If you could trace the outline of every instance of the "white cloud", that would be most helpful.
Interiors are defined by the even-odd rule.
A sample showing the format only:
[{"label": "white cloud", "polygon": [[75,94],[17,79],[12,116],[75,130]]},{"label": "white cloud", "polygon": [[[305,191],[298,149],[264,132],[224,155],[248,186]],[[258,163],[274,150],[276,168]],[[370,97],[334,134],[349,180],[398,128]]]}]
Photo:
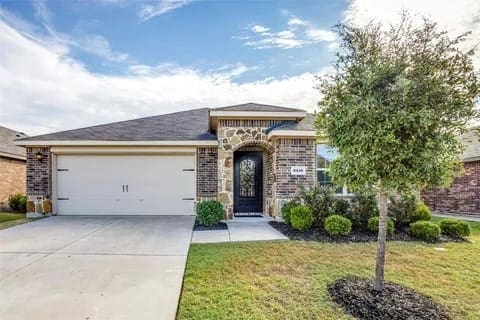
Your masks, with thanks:
[{"label": "white cloud", "polygon": [[321,42],[323,41],[328,42],[332,42],[336,40],[336,35],[333,31],[322,29],[308,29],[307,31],[306,29],[306,34],[309,39],[315,42]]},{"label": "white cloud", "polygon": [[77,30],[74,34],[67,34],[57,31],[54,26],[52,20],[53,18],[51,13],[46,5],[45,1],[33,1],[35,16],[45,30],[36,27],[26,22],[5,10],[0,10],[0,18],[25,36],[45,45],[60,55],[66,55],[74,48],[97,56],[111,62],[125,62],[131,60],[128,54],[119,52],[113,50],[108,40],[103,35],[85,33]]},{"label": "white cloud", "polygon": [[288,25],[291,26],[304,26],[308,24],[308,22],[295,17],[288,19]]},{"label": "white cloud", "polygon": [[256,24],[246,29],[252,32],[248,35],[234,36],[233,39],[244,40],[244,45],[250,47],[257,49],[269,49],[273,48],[286,49],[300,48],[305,46],[323,42],[327,42],[327,48],[333,49],[333,45],[330,44],[336,40],[335,33],[331,31],[317,28],[309,21],[292,16],[288,11],[283,12],[290,17],[287,23],[287,29],[275,32],[269,27],[260,24]]},{"label": "white cloud", "polygon": [[269,31],[271,29],[266,27],[265,26],[256,24],[251,27],[251,30],[255,33],[264,33]]},{"label": "white cloud", "polygon": [[[360,25],[376,20],[387,26],[392,23],[397,23],[400,17],[399,13],[403,10],[407,10],[416,16],[417,21],[420,21],[421,16],[426,16],[434,21],[438,22],[440,27],[448,31],[451,36],[456,36],[468,31],[473,31],[469,39],[464,43],[465,49],[470,49],[479,44],[480,34],[480,1],[476,0],[424,0],[420,1],[416,0],[401,0],[395,1],[373,0],[352,0],[344,14],[344,19],[349,22]],[[480,53],[477,53],[474,59],[477,67],[480,67]]]},{"label": "white cloud", "polygon": [[77,44],[85,51],[104,58],[109,61],[116,62],[121,62],[125,61],[129,59],[129,55],[125,53],[120,53],[112,51],[110,44],[107,39],[103,36],[99,35],[87,35],[76,41],[80,42]]},{"label": "white cloud", "polygon": [[156,4],[142,5],[138,13],[140,20],[144,21],[148,20],[156,16],[164,14],[168,12],[182,7],[192,2],[192,0],[158,0]]},{"label": "white cloud", "polygon": [[[82,64],[63,53],[68,53],[68,47],[61,50],[52,50],[52,43],[37,41],[33,35],[20,32],[2,20],[0,24],[2,55],[0,74],[0,117],[2,125],[23,131],[28,134],[38,134],[47,132],[165,113],[201,107],[214,107],[253,101],[303,108],[313,110],[319,98],[319,93],[314,87],[314,74],[308,73],[281,79],[269,79],[238,84],[234,79],[251,68],[240,64],[227,65],[209,72],[204,72],[171,64],[165,64],[153,67],[139,64],[130,66],[128,75],[120,76],[95,74],[86,70]],[[65,45],[61,43],[54,46]]]}]

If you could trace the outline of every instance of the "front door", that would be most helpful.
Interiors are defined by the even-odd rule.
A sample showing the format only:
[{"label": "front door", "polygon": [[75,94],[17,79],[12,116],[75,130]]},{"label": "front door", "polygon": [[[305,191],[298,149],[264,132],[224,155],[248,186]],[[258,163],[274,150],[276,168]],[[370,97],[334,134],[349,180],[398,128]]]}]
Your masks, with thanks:
[{"label": "front door", "polygon": [[263,212],[262,208],[263,198],[263,167],[263,156],[262,152],[254,151],[237,151],[234,155],[234,213],[259,213]]}]

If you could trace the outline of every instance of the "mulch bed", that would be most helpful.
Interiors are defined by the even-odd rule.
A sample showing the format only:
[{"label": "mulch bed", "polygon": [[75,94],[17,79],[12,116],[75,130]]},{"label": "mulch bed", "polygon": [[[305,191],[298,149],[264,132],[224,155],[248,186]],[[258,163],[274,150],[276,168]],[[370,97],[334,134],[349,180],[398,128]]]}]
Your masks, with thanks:
[{"label": "mulch bed", "polygon": [[374,291],[374,283],[373,279],[348,278],[338,280],[328,287],[328,291],[333,300],[340,305],[350,314],[359,319],[366,320],[393,319],[392,320],[420,319],[431,320],[447,320],[451,319],[444,308],[429,298],[413,290],[397,284],[389,283],[385,283],[384,291],[380,292]]},{"label": "mulch bed", "polygon": [[[286,236],[291,240],[316,241],[319,242],[373,242],[377,241],[378,235],[369,231],[364,231],[352,230],[350,234],[346,236],[333,237],[327,234],[326,231],[320,228],[315,228],[305,231],[300,231],[295,229],[283,222],[275,221],[269,221],[268,223],[274,228]],[[387,235],[387,240],[392,241],[422,241],[410,236],[406,231],[396,229],[393,235]],[[461,242],[465,240],[452,238],[442,235],[437,242]]]},{"label": "mulch bed", "polygon": [[193,231],[203,231],[222,230],[228,230],[228,227],[226,223],[224,222],[220,222],[220,223],[209,226],[206,226],[201,224],[197,221],[196,221],[193,227]]}]

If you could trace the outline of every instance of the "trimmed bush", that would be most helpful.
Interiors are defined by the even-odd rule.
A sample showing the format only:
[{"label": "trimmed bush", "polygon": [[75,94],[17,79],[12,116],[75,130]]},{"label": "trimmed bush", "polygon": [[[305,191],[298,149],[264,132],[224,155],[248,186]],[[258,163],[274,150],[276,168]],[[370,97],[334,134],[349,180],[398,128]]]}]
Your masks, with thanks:
[{"label": "trimmed bush", "polygon": [[301,205],[297,205],[299,206],[293,207],[290,211],[290,218],[291,226],[296,229],[302,231],[308,230],[312,225],[313,221],[313,218],[311,209],[307,206]]},{"label": "trimmed bush", "polygon": [[222,204],[216,200],[207,200],[201,202],[197,204],[196,209],[197,216],[196,218],[199,223],[206,226],[210,226],[219,223],[225,216],[225,211]]},{"label": "trimmed bush", "polygon": [[378,216],[379,214],[375,195],[368,193],[360,193],[355,196],[350,203],[350,207],[345,216],[350,219],[352,223],[352,227],[357,230],[366,230],[368,225],[368,221],[371,217]]},{"label": "trimmed bush", "polygon": [[291,209],[295,207],[301,205],[299,204],[301,203],[296,200],[292,200],[287,202],[282,206],[281,211],[281,215],[283,219],[286,224],[291,225],[290,216]]},{"label": "trimmed bush", "polygon": [[311,189],[301,189],[298,197],[300,201],[310,208],[313,216],[315,226],[322,226],[325,219],[328,216],[335,213],[335,209],[336,199],[333,188],[326,187],[322,186],[316,186]]},{"label": "trimmed bush", "polygon": [[352,224],[350,220],[349,219],[339,215],[331,215],[325,220],[324,227],[328,234],[332,236],[347,235],[350,233]]},{"label": "trimmed bush", "polygon": [[439,225],[441,230],[441,233],[451,237],[460,238],[469,236],[471,231],[470,226],[467,222],[461,220],[453,219],[443,219],[439,221]]},{"label": "trimmed bush", "polygon": [[412,236],[416,238],[421,239],[428,241],[433,241],[439,239],[441,230],[440,231],[440,227],[436,224],[432,222],[428,221],[418,221],[411,224],[410,225],[409,231]]},{"label": "trimmed bush", "polygon": [[418,221],[427,221],[431,220],[432,216],[432,214],[430,210],[427,205],[422,202],[418,203],[416,211],[411,216],[410,220],[412,223]]},{"label": "trimmed bush", "polygon": [[16,194],[10,195],[8,199],[9,206],[11,207],[13,211],[21,213],[25,213],[26,211],[26,207],[27,197],[24,195],[20,194]]},{"label": "trimmed bush", "polygon": [[[378,233],[379,227],[379,217],[377,216],[375,217],[373,217],[368,220],[368,229],[373,232],[376,233]],[[389,235],[393,235],[394,229],[394,223],[392,219],[391,218],[387,218],[387,234]]]},{"label": "trimmed bush", "polygon": [[346,200],[341,198],[337,198],[334,205],[335,209],[335,213],[344,216],[346,216],[348,211],[350,207],[350,205],[349,201]]}]

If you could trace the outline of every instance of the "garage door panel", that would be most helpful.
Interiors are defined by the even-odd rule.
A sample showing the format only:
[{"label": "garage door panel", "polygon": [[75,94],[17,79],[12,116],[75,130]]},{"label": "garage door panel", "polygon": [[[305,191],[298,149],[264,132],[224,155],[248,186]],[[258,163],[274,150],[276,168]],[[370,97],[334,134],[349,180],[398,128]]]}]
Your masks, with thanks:
[{"label": "garage door panel", "polygon": [[58,155],[57,160],[57,180],[58,212],[65,215],[98,214],[125,215],[145,214],[158,215],[193,214],[193,206],[195,195],[195,172],[190,170],[195,167],[195,155],[155,155],[147,156],[137,155],[125,156],[105,155],[101,156],[85,155]]}]

